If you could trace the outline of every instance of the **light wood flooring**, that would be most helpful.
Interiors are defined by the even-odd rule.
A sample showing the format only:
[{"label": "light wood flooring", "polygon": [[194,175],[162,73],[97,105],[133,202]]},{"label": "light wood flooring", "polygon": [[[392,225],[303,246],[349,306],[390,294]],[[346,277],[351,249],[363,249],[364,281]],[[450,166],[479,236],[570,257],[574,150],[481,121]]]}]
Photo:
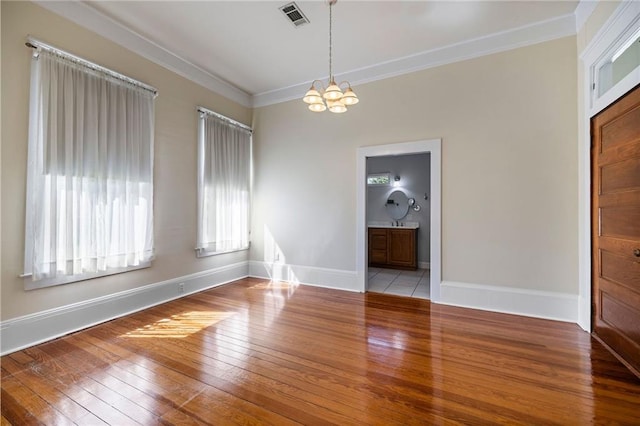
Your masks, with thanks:
[{"label": "light wood flooring", "polygon": [[640,423],[640,381],[578,325],[431,304],[428,300],[373,293],[363,294],[245,279],[115,320],[66,337],[1,357],[1,424],[90,425],[166,424],[381,425],[484,424],[571,425]]}]

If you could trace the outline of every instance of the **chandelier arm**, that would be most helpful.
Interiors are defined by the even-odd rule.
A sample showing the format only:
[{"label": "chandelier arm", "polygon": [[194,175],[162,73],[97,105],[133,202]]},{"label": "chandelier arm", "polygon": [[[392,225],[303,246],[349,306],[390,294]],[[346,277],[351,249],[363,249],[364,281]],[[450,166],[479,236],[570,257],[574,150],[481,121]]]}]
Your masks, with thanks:
[{"label": "chandelier arm", "polygon": [[316,88],[316,84],[317,82],[322,90],[323,92],[326,89],[322,81],[318,79],[317,79],[312,82],[311,87]]}]

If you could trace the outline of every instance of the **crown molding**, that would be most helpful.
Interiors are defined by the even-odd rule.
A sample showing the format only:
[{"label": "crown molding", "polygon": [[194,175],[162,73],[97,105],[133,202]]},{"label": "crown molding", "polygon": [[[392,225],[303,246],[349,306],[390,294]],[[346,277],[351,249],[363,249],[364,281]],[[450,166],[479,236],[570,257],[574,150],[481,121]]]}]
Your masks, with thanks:
[{"label": "crown molding", "polygon": [[598,0],[580,0],[574,12],[576,24],[576,33],[580,31],[597,6],[598,4]]},{"label": "crown molding", "polygon": [[[79,1],[59,1],[33,0],[38,5],[102,36],[173,72],[246,107],[260,107],[297,99],[308,89],[311,81],[252,95],[197,66],[151,41],[84,3]],[[367,83],[439,66],[539,43],[576,34],[576,29],[579,22],[582,26],[595,7],[594,1],[581,0],[575,12],[552,19],[477,38],[351,71],[335,76],[340,80],[348,80],[355,85]]]},{"label": "crown molding", "polygon": [[56,1],[34,0],[34,3],[96,33],[173,72],[246,107],[252,107],[251,95],[160,46],[128,28],[93,8],[80,1]]},{"label": "crown molding", "polygon": [[[556,18],[477,38],[390,61],[336,75],[336,80],[340,81],[345,80],[350,81],[354,86],[439,66],[548,41],[576,34],[575,14],[568,14]],[[253,95],[253,107],[260,107],[300,98],[309,88],[311,81],[284,88]]]}]

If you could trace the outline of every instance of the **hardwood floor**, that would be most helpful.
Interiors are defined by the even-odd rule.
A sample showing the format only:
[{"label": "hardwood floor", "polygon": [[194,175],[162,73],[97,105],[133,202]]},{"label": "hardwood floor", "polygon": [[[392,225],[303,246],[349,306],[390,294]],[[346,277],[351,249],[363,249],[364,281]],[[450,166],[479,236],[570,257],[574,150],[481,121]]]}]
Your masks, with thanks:
[{"label": "hardwood floor", "polygon": [[431,304],[426,300],[379,294],[361,294],[248,279],[199,293],[2,357],[1,425],[127,424],[275,424],[405,425],[420,424],[640,424],[640,381],[577,325]]}]

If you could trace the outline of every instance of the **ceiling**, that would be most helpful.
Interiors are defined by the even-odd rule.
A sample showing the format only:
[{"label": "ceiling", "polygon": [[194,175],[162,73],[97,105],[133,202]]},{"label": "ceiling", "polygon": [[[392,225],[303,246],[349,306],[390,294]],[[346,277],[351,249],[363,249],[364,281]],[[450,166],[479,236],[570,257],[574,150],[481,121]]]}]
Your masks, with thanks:
[{"label": "ceiling", "polygon": [[[115,40],[146,57],[159,56],[157,61],[183,74],[200,73],[200,80],[216,81],[227,89],[226,95],[245,104],[267,104],[300,96],[313,79],[326,79],[328,72],[328,42],[329,8],[327,1],[296,1],[310,23],[296,28],[278,8],[290,2],[281,1],[94,1],[53,6],[47,0],[40,4],[83,24],[109,38],[116,33]],[[333,52],[334,74],[357,84],[428,67],[575,33],[575,11],[579,1],[358,1],[340,0],[333,8]],[[81,6],[85,14],[71,13]]]}]

